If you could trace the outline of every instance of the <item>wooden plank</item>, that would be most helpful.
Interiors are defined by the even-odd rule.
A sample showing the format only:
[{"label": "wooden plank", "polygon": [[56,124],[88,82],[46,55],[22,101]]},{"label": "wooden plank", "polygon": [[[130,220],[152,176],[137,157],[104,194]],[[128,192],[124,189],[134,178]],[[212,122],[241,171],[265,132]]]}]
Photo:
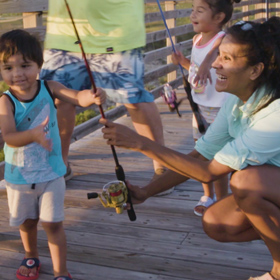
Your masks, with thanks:
[{"label": "wooden plank", "polygon": [[[162,40],[164,40],[169,37],[166,30],[161,30],[159,31],[158,31],[147,33],[146,39],[146,43],[153,43]],[[193,32],[193,28],[192,24],[185,24],[187,25],[183,25],[175,27],[176,28],[171,28],[170,31],[171,36],[177,36],[192,32]]]},{"label": "wooden plank", "polygon": [[[191,13],[191,9],[176,9],[178,10],[167,11],[163,11],[163,12],[165,19],[180,18],[189,17]],[[145,22],[148,23],[159,21],[162,21],[162,17],[160,12],[153,12],[151,13],[146,13],[145,16]]]},{"label": "wooden plank", "polygon": [[10,13],[23,13],[28,12],[47,11],[48,9],[48,0],[1,0],[0,3],[0,8],[1,14]]},{"label": "wooden plank", "polygon": [[[144,81],[146,83],[148,83],[152,81],[173,71],[177,69],[178,67],[178,66],[171,63],[170,64],[164,65],[154,70],[150,71],[145,74]],[[172,79],[171,81],[173,81]]]},{"label": "wooden plank", "polygon": [[[144,62],[148,63],[149,62],[154,61],[160,58],[165,57],[170,54],[172,53],[172,48],[170,45],[169,47],[165,47],[160,49],[155,49],[151,51],[146,52],[144,55]],[[185,41],[175,44],[175,48],[181,50],[190,49],[192,46],[192,39]]]}]

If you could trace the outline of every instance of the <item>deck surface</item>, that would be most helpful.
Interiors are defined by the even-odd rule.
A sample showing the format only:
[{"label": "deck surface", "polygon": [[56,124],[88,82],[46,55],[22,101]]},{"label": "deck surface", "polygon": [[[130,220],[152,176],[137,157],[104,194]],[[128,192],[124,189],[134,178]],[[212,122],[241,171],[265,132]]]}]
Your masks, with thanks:
[{"label": "deck surface", "polygon": [[[66,218],[64,223],[68,244],[68,267],[70,272],[75,280],[121,280],[125,279],[142,280],[207,280],[246,280],[251,276],[260,275],[271,269],[272,261],[270,255],[262,241],[257,241],[239,244],[235,243],[227,244],[217,242],[207,237],[202,228],[201,219],[193,214],[193,209],[202,194],[201,184],[192,180],[177,186],[172,194],[164,197],[153,197],[149,199],[142,205],[135,205],[135,211],[138,219],[134,222],[130,222],[126,213],[119,215],[111,208],[104,208],[98,200],[87,200],[87,192],[101,192],[102,186],[109,181],[116,179],[114,172],[115,167],[110,148],[103,139],[99,129],[71,145],[70,160],[75,176],[67,184],[65,203],[65,214]],[[10,227],[8,223],[8,211],[6,193],[2,189],[0,197],[0,280],[16,280],[15,272],[24,255],[18,229]],[[184,100],[180,107],[181,119],[175,113],[171,113],[161,99],[157,99],[157,103],[163,121],[166,146],[184,153],[191,151],[194,145],[191,126],[191,113],[188,101]],[[153,174],[152,161],[139,153],[117,148],[118,158],[126,173],[126,177],[132,184],[145,185],[151,178]],[[38,239],[38,245],[42,266],[39,280],[52,280],[52,267],[45,233],[39,226]],[[129,117],[125,116],[116,121],[131,126],[131,121]],[[186,97],[183,92],[177,92],[178,98]]]}]

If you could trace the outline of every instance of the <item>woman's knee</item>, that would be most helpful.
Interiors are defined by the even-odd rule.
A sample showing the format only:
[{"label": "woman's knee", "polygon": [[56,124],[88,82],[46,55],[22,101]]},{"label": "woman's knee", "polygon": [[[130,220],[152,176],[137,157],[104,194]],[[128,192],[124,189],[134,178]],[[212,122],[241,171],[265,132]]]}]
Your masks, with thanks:
[{"label": "woman's knee", "polygon": [[218,201],[209,207],[205,212],[203,216],[202,221],[203,228],[206,234],[211,238],[217,241],[222,242],[229,242],[233,240],[234,236],[238,235],[240,231],[240,226],[243,221],[244,215],[240,212],[233,195],[230,195]]},{"label": "woman's knee", "polygon": [[252,184],[253,184],[252,180],[252,176],[254,172],[254,170],[250,168],[235,172],[232,176],[230,180],[230,187],[234,196],[236,203],[239,205],[241,201],[249,197],[249,195],[252,191]]},{"label": "woman's knee", "polygon": [[226,230],[225,226],[224,225],[217,215],[216,216],[215,212],[211,211],[211,208],[208,208],[205,212],[202,219],[202,225],[205,233],[211,238],[217,241],[223,242],[225,241],[224,238],[223,234]]},{"label": "woman's knee", "polygon": [[245,169],[234,173],[230,181],[230,186],[236,202],[241,209],[246,211],[246,208],[251,207],[251,205],[257,205],[263,199],[264,191],[265,193],[265,188],[260,187],[261,183],[261,168],[255,167],[249,167]]}]

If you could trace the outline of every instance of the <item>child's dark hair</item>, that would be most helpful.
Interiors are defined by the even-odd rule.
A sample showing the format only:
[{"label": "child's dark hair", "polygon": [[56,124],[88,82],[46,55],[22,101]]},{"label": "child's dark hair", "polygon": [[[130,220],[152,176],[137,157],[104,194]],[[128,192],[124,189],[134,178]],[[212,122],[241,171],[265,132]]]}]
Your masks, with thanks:
[{"label": "child's dark hair", "polygon": [[225,14],[225,17],[221,23],[222,26],[228,22],[231,19],[233,11],[233,4],[241,2],[241,0],[205,0],[205,1],[209,6],[213,13],[213,15],[215,15],[221,12]]},{"label": "child's dark hair", "polygon": [[16,29],[5,33],[0,37],[0,60],[6,63],[9,58],[13,55],[18,54],[22,54],[24,60],[28,59],[37,63],[40,69],[43,63],[43,53],[41,45],[37,38],[32,35],[26,31],[20,29]]},{"label": "child's dark hair", "polygon": [[244,22],[231,26],[226,33],[231,36],[234,41],[238,44],[244,45],[246,48],[246,56],[248,65],[253,66],[259,63],[263,63],[264,68],[260,76],[256,82],[256,89],[264,85],[267,87],[267,94],[265,100],[257,109],[254,113],[265,107],[273,101],[280,98],[280,17],[273,17],[263,23],[249,22],[251,21]]}]

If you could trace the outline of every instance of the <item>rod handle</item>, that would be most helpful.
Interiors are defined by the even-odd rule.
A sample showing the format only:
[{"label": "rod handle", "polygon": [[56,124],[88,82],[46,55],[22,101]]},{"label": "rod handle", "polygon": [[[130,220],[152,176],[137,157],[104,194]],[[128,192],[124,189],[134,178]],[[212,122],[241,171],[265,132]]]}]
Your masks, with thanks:
[{"label": "rod handle", "polygon": [[[130,191],[128,187],[126,185],[127,191],[128,192],[127,199],[127,203],[131,204],[130,205],[130,209],[127,209],[128,216],[131,222],[136,220],[136,216],[131,199]],[[123,169],[121,165],[117,165],[115,168],[115,171],[117,179],[124,182],[126,186],[125,180],[125,174]]]}]

